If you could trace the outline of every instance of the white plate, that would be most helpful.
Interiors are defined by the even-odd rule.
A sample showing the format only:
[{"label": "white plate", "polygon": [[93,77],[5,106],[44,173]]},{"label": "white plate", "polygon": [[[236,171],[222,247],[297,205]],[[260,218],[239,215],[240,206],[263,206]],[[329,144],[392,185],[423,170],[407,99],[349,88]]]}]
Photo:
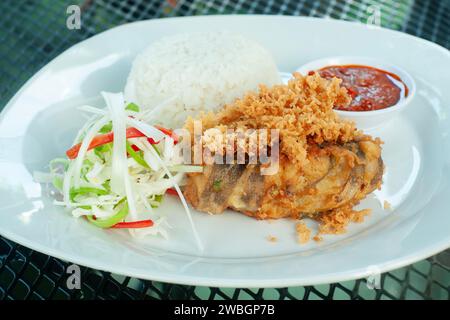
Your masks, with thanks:
[{"label": "white plate", "polygon": [[[361,24],[309,18],[273,16],[213,16],[192,18],[178,18],[137,22],[112,29],[76,45],[62,54],[37,73],[13,98],[2,113],[0,123],[0,235],[46,254],[94,268],[136,277],[183,284],[240,287],[276,287],[325,283],[363,277],[403,266],[446,249],[450,244],[450,203],[449,150],[450,72],[450,56],[448,51],[434,44],[398,32],[369,28]],[[131,62],[137,53],[151,42],[163,36],[180,32],[205,30],[206,26],[210,30],[229,30],[242,33],[260,42],[273,53],[280,70],[291,71],[311,60],[332,55],[355,55],[379,58],[399,66],[410,72],[417,82],[417,95],[404,113],[379,131],[370,132],[384,139],[383,157],[387,167],[382,190],[363,202],[360,206],[374,208],[373,214],[365,223],[351,226],[347,235],[327,236],[321,244],[312,242],[303,246],[296,243],[293,221],[283,220],[273,222],[257,221],[232,212],[217,216],[195,213],[194,218],[206,247],[205,253],[199,255],[180,203],[174,198],[168,198],[163,207],[174,227],[169,242],[155,237],[135,241],[124,232],[98,229],[81,219],[73,219],[68,212],[52,205],[52,198],[46,190],[32,180],[32,170],[43,170],[50,159],[64,154],[84,118],[73,107],[97,98],[100,90],[119,91],[123,88]],[[392,204],[394,211],[383,211],[379,203],[386,200]],[[278,242],[267,241],[267,235],[277,236]]]}]

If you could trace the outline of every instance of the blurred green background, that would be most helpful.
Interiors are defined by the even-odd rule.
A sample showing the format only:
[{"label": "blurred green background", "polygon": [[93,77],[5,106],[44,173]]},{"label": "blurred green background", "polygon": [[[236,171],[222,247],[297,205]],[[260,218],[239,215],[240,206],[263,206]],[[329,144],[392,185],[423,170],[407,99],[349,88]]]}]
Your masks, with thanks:
[{"label": "blurred green background", "polygon": [[[350,1],[342,0],[276,1],[241,1],[237,0],[219,1],[179,1],[175,0],[165,1],[110,0],[1,0],[0,5],[2,16],[0,24],[0,71],[0,107],[4,106],[11,97],[30,76],[46,63],[68,47],[99,32],[130,21],[185,15],[226,14],[237,13],[242,14],[249,13],[299,15],[306,15],[366,22],[371,12],[369,8],[376,5],[381,11],[381,26],[393,29],[408,31],[410,18],[417,19],[417,33],[428,26],[426,20],[430,19],[429,23],[435,23],[432,16],[427,14],[432,13],[428,7],[418,4],[413,0],[354,0]],[[70,30],[66,27],[67,7],[72,4],[80,5],[82,12],[82,28],[78,30]],[[443,45],[448,45],[448,30],[434,29],[419,35],[430,38]],[[439,5],[444,11],[448,11],[448,0],[436,1],[447,5]],[[444,16],[442,23],[448,22],[448,16]],[[411,13],[423,15],[415,17]]]}]

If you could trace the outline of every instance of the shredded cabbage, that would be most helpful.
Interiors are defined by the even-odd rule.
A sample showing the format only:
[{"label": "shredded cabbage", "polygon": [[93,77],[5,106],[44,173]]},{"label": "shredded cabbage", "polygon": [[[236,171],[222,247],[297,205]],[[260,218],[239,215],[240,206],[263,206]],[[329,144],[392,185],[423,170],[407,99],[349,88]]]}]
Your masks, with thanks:
[{"label": "shredded cabbage", "polygon": [[126,180],[128,175],[127,170],[126,145],[126,115],[124,111],[125,105],[124,97],[122,93],[112,94],[114,93],[101,92],[107,104],[107,106],[111,115],[113,132],[114,132],[114,138],[112,159],[111,186],[112,191],[118,194],[125,194],[125,190]]},{"label": "shredded cabbage", "polygon": [[88,150],[88,148],[92,140],[98,132],[102,126],[106,124],[109,120],[109,116],[104,116],[94,124],[92,126],[86,133],[86,135],[83,140],[80,147],[77,158],[74,161],[73,176],[74,174],[74,186],[79,187],[81,176],[81,172],[83,161]]},{"label": "shredded cabbage", "polygon": [[95,114],[100,115],[104,115],[108,112],[106,110],[94,107],[88,105],[84,105],[77,108],[79,109],[77,110],[84,111]]},{"label": "shredded cabbage", "polygon": [[[145,219],[152,219],[154,223],[150,228],[130,230],[133,236],[160,235],[167,239],[169,225],[158,209],[167,190],[172,187],[177,191],[186,213],[198,248],[203,251],[203,245],[194,224],[192,216],[180,188],[185,172],[202,172],[202,166],[180,164],[175,158],[178,148],[173,139],[160,130],[145,121],[153,117],[155,110],[142,112],[136,104],[132,103],[126,105],[122,93],[101,92],[108,108],[103,109],[91,106],[80,106],[80,110],[93,114],[79,131],[73,145],[80,144],[74,160],[58,158],[49,163],[50,173],[34,172],[35,181],[42,183],[52,183],[63,194],[63,201],[54,200],[54,204],[64,206],[70,209],[74,217],[86,217],[88,221],[100,228],[108,228],[119,222],[135,222]],[[126,130],[136,128],[143,136],[127,138]],[[170,100],[158,106],[158,111],[169,104]],[[95,138],[96,147],[89,147]]]}]

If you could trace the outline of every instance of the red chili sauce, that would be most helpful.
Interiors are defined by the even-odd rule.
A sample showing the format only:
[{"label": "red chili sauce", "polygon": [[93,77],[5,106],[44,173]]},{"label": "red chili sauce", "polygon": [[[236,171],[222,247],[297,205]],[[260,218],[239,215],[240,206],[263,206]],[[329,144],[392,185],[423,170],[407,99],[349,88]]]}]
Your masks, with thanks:
[{"label": "red chili sauce", "polygon": [[[351,103],[347,106],[337,105],[334,108],[338,110],[351,111],[369,111],[383,109],[393,106],[402,98],[402,90],[406,98],[408,92],[408,88],[397,75],[370,66],[354,65],[343,65],[341,66],[331,66],[323,68],[317,71],[323,78],[330,79],[334,77],[342,79],[342,84],[347,90],[352,99]],[[404,89],[399,86],[403,85]],[[313,70],[310,74],[314,73]]]}]

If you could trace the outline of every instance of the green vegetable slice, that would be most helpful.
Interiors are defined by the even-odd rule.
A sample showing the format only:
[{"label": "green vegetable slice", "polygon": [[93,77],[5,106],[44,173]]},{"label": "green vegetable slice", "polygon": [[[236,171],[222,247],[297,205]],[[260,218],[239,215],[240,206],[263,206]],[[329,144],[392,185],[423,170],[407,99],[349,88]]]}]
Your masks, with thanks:
[{"label": "green vegetable slice", "polygon": [[126,145],[126,149],[128,153],[137,163],[146,168],[150,168],[149,166],[144,159],[139,151],[134,151],[134,150],[129,142],[127,140]]},{"label": "green vegetable slice", "polygon": [[108,133],[112,131],[112,121],[109,122],[100,129],[99,132],[103,134]]},{"label": "green vegetable slice", "polygon": [[63,190],[63,179],[59,177],[54,177],[52,181],[53,186],[58,190],[61,191]]},{"label": "green vegetable slice", "polygon": [[156,146],[155,144],[151,144],[151,145],[158,155],[159,156],[161,156],[161,152],[159,150]]},{"label": "green vegetable slice", "polygon": [[82,187],[75,189],[71,189],[70,194],[70,200],[74,202],[74,198],[78,195],[82,195],[91,193],[96,195],[98,196],[103,195],[107,195],[109,191],[105,190],[96,188],[88,187]]},{"label": "green vegetable slice", "polygon": [[100,228],[109,228],[122,221],[128,214],[128,203],[125,201],[122,207],[118,212],[118,213],[113,216],[106,219],[95,219],[93,215],[86,216],[89,222]]},{"label": "green vegetable slice", "polygon": [[154,208],[158,208],[160,205],[163,199],[163,195],[161,194],[157,195],[154,195],[153,200],[150,200],[151,207]]},{"label": "green vegetable slice", "polygon": [[108,153],[112,152],[112,144],[114,143],[109,143],[102,145],[95,148],[93,150],[97,157],[98,157],[103,161],[105,162],[106,160],[105,154]]},{"label": "green vegetable slice", "polygon": [[67,169],[69,165],[69,160],[64,158],[56,158],[52,160],[49,163],[50,168],[50,172],[54,172],[55,170],[55,165],[59,164],[63,165],[64,171],[67,171]]},{"label": "green vegetable slice", "polygon": [[139,106],[134,103],[129,103],[126,107],[125,109],[128,110],[136,112],[139,112],[140,110]]}]

